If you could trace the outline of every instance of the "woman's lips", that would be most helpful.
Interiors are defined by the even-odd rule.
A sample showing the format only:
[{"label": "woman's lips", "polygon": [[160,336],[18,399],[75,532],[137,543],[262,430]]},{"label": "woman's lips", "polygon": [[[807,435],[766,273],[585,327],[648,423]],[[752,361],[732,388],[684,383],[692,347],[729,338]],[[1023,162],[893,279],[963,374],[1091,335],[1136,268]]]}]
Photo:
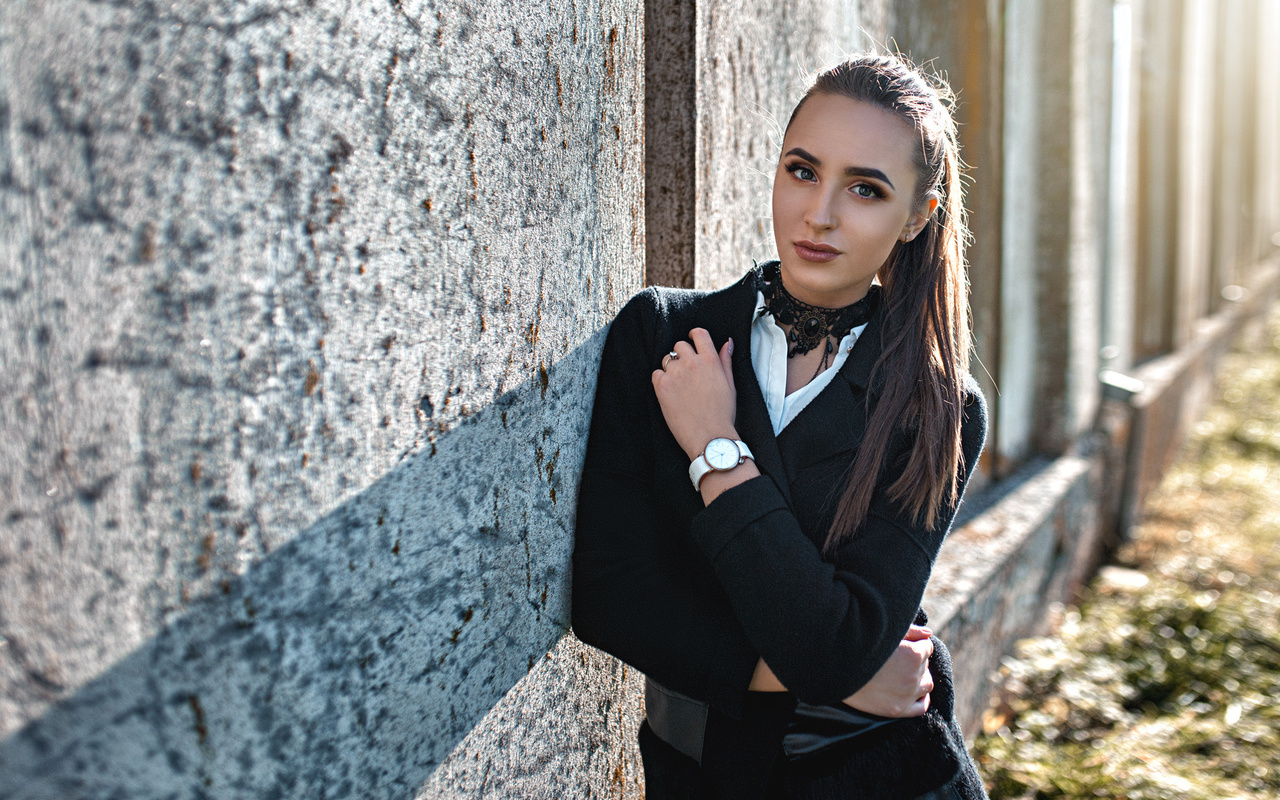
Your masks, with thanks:
[{"label": "woman's lips", "polygon": [[842,252],[828,244],[816,243],[805,240],[793,242],[794,251],[804,260],[814,262],[829,262]]}]

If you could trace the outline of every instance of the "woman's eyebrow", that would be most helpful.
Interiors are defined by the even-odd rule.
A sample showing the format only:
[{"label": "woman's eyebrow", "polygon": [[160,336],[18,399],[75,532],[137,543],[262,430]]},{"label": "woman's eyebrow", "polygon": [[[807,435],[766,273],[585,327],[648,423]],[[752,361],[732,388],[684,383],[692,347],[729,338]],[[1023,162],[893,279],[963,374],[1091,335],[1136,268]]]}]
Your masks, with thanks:
[{"label": "woman's eyebrow", "polygon": [[[851,166],[844,169],[845,175],[852,177],[869,177],[882,181],[896,192],[896,188],[884,172],[876,168]],[[785,155],[790,156],[794,155],[809,161],[815,166],[821,166],[821,160],[798,146],[788,151]]]},{"label": "woman's eyebrow", "polygon": [[870,177],[881,181],[888,185],[892,190],[896,191],[896,187],[892,183],[887,177],[884,172],[878,169],[867,167],[850,166],[845,169],[845,175],[852,177]]}]

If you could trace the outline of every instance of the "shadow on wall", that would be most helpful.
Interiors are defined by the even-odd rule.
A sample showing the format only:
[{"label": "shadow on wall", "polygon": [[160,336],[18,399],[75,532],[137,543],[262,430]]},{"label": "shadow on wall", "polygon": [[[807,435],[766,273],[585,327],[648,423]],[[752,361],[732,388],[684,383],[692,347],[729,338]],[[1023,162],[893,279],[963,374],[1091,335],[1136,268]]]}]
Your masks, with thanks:
[{"label": "shadow on wall", "polygon": [[573,518],[598,362],[605,333],[602,329],[532,384],[513,390],[437,439],[433,453],[421,452],[336,509],[80,690],[0,745],[0,796],[28,798],[363,797],[411,797],[482,716],[543,657],[568,628]]}]

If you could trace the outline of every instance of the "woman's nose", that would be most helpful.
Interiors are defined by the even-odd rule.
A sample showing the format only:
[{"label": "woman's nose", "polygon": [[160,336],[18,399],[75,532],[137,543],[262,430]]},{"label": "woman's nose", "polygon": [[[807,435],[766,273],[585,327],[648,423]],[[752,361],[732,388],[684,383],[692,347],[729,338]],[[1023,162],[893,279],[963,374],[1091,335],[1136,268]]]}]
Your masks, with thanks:
[{"label": "woman's nose", "polygon": [[806,211],[805,220],[808,225],[816,229],[827,229],[835,226],[834,202],[832,197],[826,192],[816,192]]}]

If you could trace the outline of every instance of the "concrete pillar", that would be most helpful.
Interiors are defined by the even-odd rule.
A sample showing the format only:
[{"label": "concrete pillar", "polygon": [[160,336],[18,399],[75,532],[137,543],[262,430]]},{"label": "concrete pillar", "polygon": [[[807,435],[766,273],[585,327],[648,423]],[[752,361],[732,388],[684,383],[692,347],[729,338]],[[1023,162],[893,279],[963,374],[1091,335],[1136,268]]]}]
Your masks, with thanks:
[{"label": "concrete pillar", "polygon": [[[1259,218],[1252,251],[1259,259],[1271,259],[1280,255],[1280,137],[1268,134],[1280,130],[1280,81],[1274,75],[1259,71],[1257,84],[1258,90],[1257,102],[1259,108],[1258,127],[1261,134],[1257,138],[1259,167],[1256,187]],[[1258,4],[1257,53],[1275,53],[1280,47],[1280,5],[1271,1]]]},{"label": "concrete pillar", "polygon": [[1265,30],[1265,7],[1252,0],[1231,0],[1213,7],[1218,57],[1205,67],[1211,69],[1213,104],[1211,112],[1216,127],[1211,164],[1213,179],[1210,254],[1211,280],[1206,292],[1210,310],[1216,311],[1229,301],[1222,296],[1225,289],[1228,297],[1237,299],[1238,290],[1226,287],[1250,284],[1253,270],[1263,253],[1258,250],[1260,231],[1258,182],[1266,181],[1267,159],[1263,148],[1276,137],[1265,134],[1266,111],[1259,85],[1266,80],[1265,71],[1257,68],[1262,40],[1257,31]]},{"label": "concrete pillar", "polygon": [[646,0],[644,9],[645,145],[645,284],[690,288],[694,286],[696,252],[697,166],[697,95],[696,0]]},{"label": "concrete pillar", "polygon": [[1074,0],[1072,23],[1072,95],[1071,126],[1072,130],[1069,269],[1070,278],[1068,319],[1070,328],[1064,366],[1066,401],[1060,430],[1042,442],[1042,448],[1051,452],[1060,452],[1093,426],[1100,398],[1098,374],[1101,363],[1102,333],[1101,310],[1109,224],[1107,204],[1097,196],[1109,183],[1113,32],[1113,0]]},{"label": "concrete pillar", "polygon": [[776,257],[770,215],[770,197],[774,171],[790,106],[803,90],[804,74],[823,64],[816,30],[801,21],[810,18],[802,13],[797,21],[778,13],[775,3],[746,0],[709,0],[699,3],[697,37],[700,70],[697,91],[697,167],[691,175],[696,187],[697,206],[695,284],[698,288],[716,289],[737,280],[753,261]]},{"label": "concrete pillar", "polygon": [[1013,0],[1006,4],[1005,45],[1005,174],[1004,249],[1001,274],[1001,389],[997,427],[997,458],[1011,466],[1033,452],[1060,453],[1092,422],[1097,406],[1101,340],[1101,265],[1106,256],[1106,204],[1097,195],[1107,187],[1111,80],[1111,7],[1096,0],[1078,0],[1068,4]]},{"label": "concrete pillar", "polygon": [[1176,239],[1169,234],[1177,229],[1177,192],[1182,165],[1178,157],[1176,133],[1178,117],[1177,88],[1180,84],[1183,3],[1143,2],[1139,19],[1135,17],[1135,29],[1140,47],[1140,74],[1137,97],[1140,109],[1136,134],[1138,141],[1138,207],[1142,212],[1133,222],[1137,230],[1137,258],[1135,280],[1135,327],[1134,358],[1139,361],[1168,352],[1173,343],[1173,303],[1175,292]]},{"label": "concrete pillar", "polygon": [[655,284],[714,289],[736,280],[754,261],[776,257],[769,214],[772,178],[787,116],[804,88],[809,73],[873,43],[862,29],[863,17],[859,0],[796,0],[784,6],[752,0],[650,0],[646,7],[646,58],[647,282]]},{"label": "concrete pillar", "polygon": [[1234,0],[1224,18],[1229,19],[1240,46],[1227,49],[1228,59],[1223,68],[1232,75],[1233,86],[1244,96],[1234,123],[1240,127],[1237,135],[1239,167],[1242,178],[1238,189],[1240,200],[1235,210],[1240,219],[1233,256],[1241,271],[1251,275],[1258,267],[1257,252],[1252,242],[1255,238],[1257,185],[1259,177],[1258,142],[1260,137],[1277,138],[1275,130],[1266,130],[1259,127],[1258,85],[1270,72],[1260,67],[1275,49],[1258,50],[1259,40],[1250,33],[1258,27],[1260,13],[1258,0]]},{"label": "concrete pillar", "polygon": [[1113,10],[1112,88],[1110,141],[1108,146],[1110,164],[1107,188],[1107,248],[1102,280],[1102,317],[1101,354],[1103,367],[1122,372],[1131,370],[1133,363],[1135,261],[1137,257],[1135,227],[1139,218],[1138,193],[1138,141],[1134,133],[1137,127],[1137,97],[1141,79],[1134,28],[1135,20],[1140,19],[1142,0],[1116,0]]},{"label": "concrete pillar", "polygon": [[1012,0],[1006,4],[1005,45],[1005,147],[1000,388],[996,457],[1012,465],[1032,452],[1060,453],[1091,421],[1098,398],[1100,266],[1105,253],[1106,208],[1097,195],[1107,184],[1111,35],[1110,4],[1086,0],[1069,3]]},{"label": "concrete pillar", "polygon": [[[1222,4],[1203,0],[1183,0],[1180,84],[1177,88],[1177,159],[1181,167],[1175,189],[1177,225],[1164,233],[1175,243],[1175,290],[1171,347],[1181,347],[1194,336],[1194,323],[1218,305],[1211,300],[1211,225],[1215,210],[1212,203],[1215,168],[1213,127],[1215,120],[1214,96],[1225,97],[1240,93],[1240,87],[1222,79],[1217,50],[1216,21],[1224,17]],[[1240,164],[1239,150],[1225,156],[1216,172],[1229,203],[1239,203],[1241,185],[1234,167]],[[1248,124],[1242,120],[1226,119],[1228,141],[1237,140]],[[1224,233],[1238,250],[1236,231],[1230,228]],[[1239,105],[1229,102],[1227,108]]]},{"label": "concrete pillar", "polygon": [[1220,283],[1247,284],[1258,264],[1260,255],[1257,246],[1259,231],[1258,183],[1264,179],[1265,159],[1260,150],[1260,139],[1276,140],[1275,130],[1260,126],[1265,113],[1259,84],[1269,78],[1268,70],[1259,69],[1260,54],[1274,54],[1274,41],[1261,50],[1262,41],[1256,31],[1263,29],[1264,5],[1255,0],[1233,0],[1220,10],[1223,27],[1222,79],[1227,128],[1224,132],[1232,165],[1224,170],[1224,180],[1234,178],[1234,202],[1224,202],[1220,210],[1224,232],[1217,260],[1224,270],[1233,265],[1238,278]]},{"label": "concrete pillar", "polygon": [[[573,509],[604,324],[641,284],[643,249],[641,15],[636,3],[222,2],[110,4],[70,0],[0,4],[0,580],[0,797],[410,797],[441,769],[477,771],[454,796],[637,796],[638,772],[618,730],[637,721],[635,678],[566,639]],[[516,683],[529,718],[494,707]],[[557,756],[514,763],[513,751]]]},{"label": "concrete pillar", "polygon": [[992,404],[998,409],[994,429],[998,472],[1005,473],[1032,451],[1036,394],[1037,360],[1041,334],[1037,326],[1037,224],[1044,205],[1052,206],[1052,198],[1066,196],[1064,175],[1047,163],[1042,171],[1039,147],[1041,142],[1040,121],[1048,112],[1042,105],[1052,102],[1064,105],[1068,97],[1067,87],[1059,84],[1052,93],[1041,88],[1041,81],[1062,76],[1061,69],[1041,64],[1044,4],[1035,0],[1008,0],[1005,5],[1004,125],[1002,139],[1004,145],[1003,194],[1007,203],[1002,216],[1001,299],[999,394]]}]

